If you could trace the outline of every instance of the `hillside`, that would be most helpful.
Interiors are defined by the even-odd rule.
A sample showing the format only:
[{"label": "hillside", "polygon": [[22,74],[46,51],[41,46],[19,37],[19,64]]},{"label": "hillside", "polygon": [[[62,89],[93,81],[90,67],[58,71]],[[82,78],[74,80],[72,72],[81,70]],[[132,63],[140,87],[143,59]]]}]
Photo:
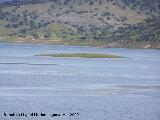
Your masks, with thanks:
[{"label": "hillside", "polygon": [[160,5],[159,0],[101,0],[14,0],[12,1],[8,1],[0,4],[0,41],[15,41],[20,40],[29,41],[42,41],[54,43],[61,44],[66,43],[81,44],[82,42],[88,44],[99,44],[107,47],[108,44],[112,43],[113,47],[114,47],[113,43],[120,46],[130,43],[153,44],[154,44],[154,47],[159,47],[160,37]]}]

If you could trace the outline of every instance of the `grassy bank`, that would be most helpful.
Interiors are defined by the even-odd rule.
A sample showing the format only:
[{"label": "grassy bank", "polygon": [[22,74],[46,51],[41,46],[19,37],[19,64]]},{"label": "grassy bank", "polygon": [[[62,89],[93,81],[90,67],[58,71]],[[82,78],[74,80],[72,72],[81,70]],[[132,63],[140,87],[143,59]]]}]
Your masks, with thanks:
[{"label": "grassy bank", "polygon": [[89,53],[76,53],[72,54],[41,54],[37,56],[42,56],[57,57],[70,57],[85,58],[123,58],[123,57],[115,55],[107,54],[103,54]]},{"label": "grassy bank", "polygon": [[71,40],[55,39],[35,39],[19,37],[0,37],[0,43],[24,43],[41,44],[46,44],[59,45],[63,45],[80,46],[91,46],[96,47],[113,48],[143,48],[147,49],[145,48],[156,49],[160,49],[160,43],[156,42],[144,42],[128,41],[129,42],[118,41],[112,42],[114,41],[104,41],[88,40]]}]

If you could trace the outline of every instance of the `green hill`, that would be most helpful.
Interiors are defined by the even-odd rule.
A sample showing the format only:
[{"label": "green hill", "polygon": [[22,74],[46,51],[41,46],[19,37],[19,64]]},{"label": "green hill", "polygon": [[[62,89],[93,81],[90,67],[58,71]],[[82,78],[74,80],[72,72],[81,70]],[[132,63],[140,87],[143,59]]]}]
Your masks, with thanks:
[{"label": "green hill", "polygon": [[159,21],[160,17],[160,5],[159,0],[95,0],[24,0],[18,1],[13,0],[5,3],[0,3],[0,41],[10,41],[8,42],[17,41],[23,41],[28,42],[32,41],[37,42],[41,42],[61,44],[67,43],[68,44],[88,45],[103,46],[114,45],[119,45],[116,47],[122,47],[130,42],[130,45],[139,43],[147,45],[154,44],[154,47],[159,47],[160,37],[160,25]]}]

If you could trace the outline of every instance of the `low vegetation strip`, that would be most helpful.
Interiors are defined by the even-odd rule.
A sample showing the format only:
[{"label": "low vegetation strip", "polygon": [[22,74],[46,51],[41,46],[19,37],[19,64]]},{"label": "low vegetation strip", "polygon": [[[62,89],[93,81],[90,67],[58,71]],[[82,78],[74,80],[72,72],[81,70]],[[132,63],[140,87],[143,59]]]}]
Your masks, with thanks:
[{"label": "low vegetation strip", "polygon": [[115,55],[107,54],[103,54],[89,53],[75,53],[71,54],[41,54],[37,56],[43,56],[58,57],[71,57],[86,58],[123,58],[123,57]]}]

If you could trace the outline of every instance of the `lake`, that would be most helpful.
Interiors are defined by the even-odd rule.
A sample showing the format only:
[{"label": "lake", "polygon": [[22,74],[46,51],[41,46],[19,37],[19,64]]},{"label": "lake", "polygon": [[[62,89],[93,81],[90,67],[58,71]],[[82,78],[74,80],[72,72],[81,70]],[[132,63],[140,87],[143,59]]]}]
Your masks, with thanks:
[{"label": "lake", "polygon": [[[160,120],[160,50],[148,49],[134,49],[112,48],[100,48],[84,46],[43,45],[29,44],[22,44],[0,43],[0,120],[55,120]],[[111,54],[123,56],[124,58],[112,59],[108,58],[56,58],[52,57],[36,56],[40,54],[59,53],[86,53],[84,52],[91,53]],[[21,113],[24,113],[28,116],[17,116]],[[39,116],[32,116],[31,113],[37,113]],[[40,116],[41,113],[45,114],[47,116]],[[14,116],[10,116],[11,113],[14,113]],[[60,116],[52,115],[54,114],[58,114]]]}]

